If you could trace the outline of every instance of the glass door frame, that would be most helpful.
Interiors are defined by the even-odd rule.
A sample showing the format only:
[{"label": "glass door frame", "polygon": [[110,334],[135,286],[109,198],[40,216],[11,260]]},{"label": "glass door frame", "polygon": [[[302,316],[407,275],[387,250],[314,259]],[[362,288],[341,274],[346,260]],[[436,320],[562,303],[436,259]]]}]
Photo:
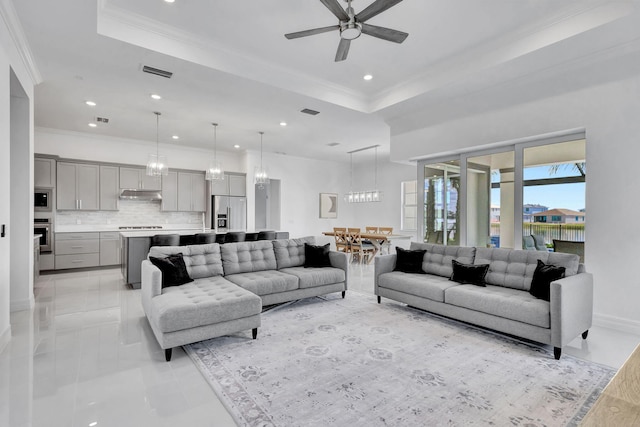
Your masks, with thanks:
[{"label": "glass door frame", "polygon": [[424,219],[425,201],[424,183],[425,179],[424,169],[427,165],[435,163],[442,163],[459,160],[460,170],[460,193],[459,197],[460,221],[457,225],[460,235],[459,246],[467,246],[467,240],[467,175],[468,159],[479,156],[497,154],[512,151],[514,152],[514,212],[519,213],[514,219],[514,235],[513,248],[522,249],[523,221],[522,217],[523,207],[523,196],[524,150],[531,147],[548,145],[586,138],[586,133],[584,129],[579,129],[556,133],[552,135],[526,138],[502,144],[497,144],[494,148],[482,149],[476,149],[470,148],[458,154],[452,154],[444,156],[437,156],[419,159],[417,163],[417,181],[420,187],[418,190],[419,202],[417,215],[418,219],[418,226],[417,237],[419,242],[424,241],[425,229]]}]

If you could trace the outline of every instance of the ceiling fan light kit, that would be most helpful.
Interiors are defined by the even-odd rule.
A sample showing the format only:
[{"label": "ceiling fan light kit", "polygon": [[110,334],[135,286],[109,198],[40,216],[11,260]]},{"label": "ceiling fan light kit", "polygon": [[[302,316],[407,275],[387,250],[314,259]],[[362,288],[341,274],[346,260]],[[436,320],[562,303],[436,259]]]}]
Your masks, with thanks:
[{"label": "ceiling fan light kit", "polygon": [[351,0],[345,0],[348,5],[344,10],[337,0],[320,0],[323,5],[328,9],[337,17],[339,21],[338,25],[323,27],[291,33],[285,34],[286,39],[294,39],[319,34],[336,30],[340,30],[340,40],[335,58],[335,62],[344,61],[347,57],[351,40],[357,39],[362,33],[385,40],[397,43],[401,43],[407,38],[408,33],[382,27],[367,24],[364,22],[383,12],[402,1],[403,0],[376,0],[361,12],[356,14],[351,5]]}]

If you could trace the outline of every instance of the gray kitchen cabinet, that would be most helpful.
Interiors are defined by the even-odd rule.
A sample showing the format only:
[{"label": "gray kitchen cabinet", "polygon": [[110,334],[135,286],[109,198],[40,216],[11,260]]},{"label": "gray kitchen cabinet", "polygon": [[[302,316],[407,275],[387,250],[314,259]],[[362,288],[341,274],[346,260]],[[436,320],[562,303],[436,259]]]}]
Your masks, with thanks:
[{"label": "gray kitchen cabinet", "polygon": [[169,171],[168,175],[162,177],[162,194],[161,211],[178,211],[178,173]]},{"label": "gray kitchen cabinet", "polygon": [[116,166],[108,166],[100,165],[100,192],[99,196],[100,210],[109,210],[114,211],[119,209],[119,196],[120,192],[119,179],[119,168]]},{"label": "gray kitchen cabinet", "polygon": [[211,181],[211,194],[214,195],[240,196],[242,197],[246,196],[246,175],[240,174],[226,173],[223,181]]},{"label": "gray kitchen cabinet", "polygon": [[194,173],[178,172],[177,183],[178,189],[177,193],[178,197],[178,211],[189,212],[204,212],[206,209],[206,187],[204,174],[198,173]]},{"label": "gray kitchen cabinet", "polygon": [[99,210],[99,166],[87,164],[75,163],[58,162],[57,167],[57,210]]},{"label": "gray kitchen cabinet", "polygon": [[157,190],[161,190],[161,180],[156,176],[150,176],[146,175],[146,169],[144,168],[120,167],[120,172],[119,176],[120,180],[120,189],[134,189]]},{"label": "gray kitchen cabinet", "polygon": [[55,270],[63,269],[93,267],[100,265],[100,233],[96,232],[76,233],[55,233]]},{"label": "gray kitchen cabinet", "polygon": [[44,158],[39,158],[35,157],[34,160],[34,187],[39,188],[37,187],[51,188],[55,187],[56,171],[56,162],[54,159]]},{"label": "gray kitchen cabinet", "polygon": [[120,264],[120,245],[119,232],[100,232],[99,244],[100,266],[107,266]]}]

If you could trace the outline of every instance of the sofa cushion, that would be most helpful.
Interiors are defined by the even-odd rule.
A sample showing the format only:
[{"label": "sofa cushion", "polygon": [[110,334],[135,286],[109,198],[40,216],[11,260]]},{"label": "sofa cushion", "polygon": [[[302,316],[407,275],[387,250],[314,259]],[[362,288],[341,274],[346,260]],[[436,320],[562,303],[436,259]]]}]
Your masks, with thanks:
[{"label": "sofa cushion", "polygon": [[440,302],[444,302],[445,295],[444,294],[445,290],[457,286],[461,286],[460,284],[451,281],[446,277],[431,275],[417,274],[395,271],[381,274],[378,278],[378,286],[381,287],[429,299]]},{"label": "sofa cushion", "polygon": [[479,265],[458,263],[460,262],[453,260],[452,261],[453,272],[450,280],[463,284],[472,284],[484,287],[486,285],[484,280],[489,268],[489,264],[483,264]]},{"label": "sofa cushion", "polygon": [[315,244],[315,238],[311,236],[302,238],[275,240],[272,242],[276,259],[278,269],[300,266],[304,265],[305,257],[304,247],[305,243],[311,244]]},{"label": "sofa cushion", "polygon": [[175,287],[163,288],[163,293],[153,298],[150,318],[162,332],[170,332],[237,319],[261,313],[262,304],[261,299],[254,294],[231,283],[220,276],[215,276],[207,279],[198,279],[190,283]]},{"label": "sofa cushion", "polygon": [[394,271],[399,271],[409,273],[423,274],[422,265],[426,250],[422,249],[412,250],[406,250],[396,246],[396,261]]},{"label": "sofa cushion", "polygon": [[508,319],[518,321],[540,327],[550,328],[550,303],[533,297],[529,292],[505,287],[489,285],[485,287],[480,287],[473,285],[460,285],[445,290],[445,303]]},{"label": "sofa cushion", "polygon": [[537,261],[540,260],[547,264],[552,264],[566,269],[565,273],[566,277],[577,274],[579,263],[579,256],[571,254],[553,253],[538,251],[533,251],[517,250],[498,248],[477,248],[474,264],[490,264],[489,271],[484,281],[488,284],[507,287],[522,290],[529,291],[534,272],[537,266]]},{"label": "sofa cushion", "polygon": [[455,259],[457,261],[466,264],[470,264],[474,263],[475,247],[470,247],[448,246],[425,243],[411,242],[410,250],[423,249],[427,250],[423,260],[422,270],[429,274],[433,274],[447,278],[451,277],[453,270],[451,261]]},{"label": "sofa cushion", "polygon": [[346,279],[345,271],[338,268],[328,267],[316,268],[293,267],[280,270],[282,272],[296,276],[299,280],[299,288],[302,289],[344,282]]},{"label": "sofa cushion", "polygon": [[188,275],[193,279],[223,275],[223,269],[219,243],[184,246],[155,246],[150,248],[149,257],[164,257],[182,252]]},{"label": "sofa cushion", "polygon": [[316,267],[327,267],[331,266],[330,257],[329,259],[330,244],[328,243],[322,246],[313,245],[305,243],[304,247],[305,259],[304,266],[305,268]]},{"label": "sofa cushion", "polygon": [[234,274],[270,270],[276,270],[277,266],[272,241],[250,241],[248,242],[242,242],[226,243],[220,246],[222,262],[225,276]]},{"label": "sofa cushion", "polygon": [[551,282],[562,278],[565,274],[565,267],[559,267],[557,266],[544,264],[542,261],[538,260],[536,269],[534,272],[529,293],[535,297],[546,301],[550,301],[550,286]]},{"label": "sofa cushion", "polygon": [[167,256],[163,258],[149,257],[149,260],[162,272],[162,288],[173,286],[177,286],[194,281],[188,275],[182,253]]},{"label": "sofa cushion", "polygon": [[267,270],[252,272],[234,274],[225,276],[225,279],[257,295],[265,295],[294,290],[299,288],[299,282],[298,277],[275,270]]}]

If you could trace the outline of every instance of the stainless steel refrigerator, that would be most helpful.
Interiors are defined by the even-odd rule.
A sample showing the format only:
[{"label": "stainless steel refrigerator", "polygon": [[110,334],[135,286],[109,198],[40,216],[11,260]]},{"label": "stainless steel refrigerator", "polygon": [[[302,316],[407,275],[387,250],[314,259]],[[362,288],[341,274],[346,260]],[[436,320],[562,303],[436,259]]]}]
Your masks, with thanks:
[{"label": "stainless steel refrigerator", "polygon": [[246,231],[247,221],[247,208],[246,197],[228,196],[212,196],[212,218],[211,227],[219,232],[234,231]]}]

